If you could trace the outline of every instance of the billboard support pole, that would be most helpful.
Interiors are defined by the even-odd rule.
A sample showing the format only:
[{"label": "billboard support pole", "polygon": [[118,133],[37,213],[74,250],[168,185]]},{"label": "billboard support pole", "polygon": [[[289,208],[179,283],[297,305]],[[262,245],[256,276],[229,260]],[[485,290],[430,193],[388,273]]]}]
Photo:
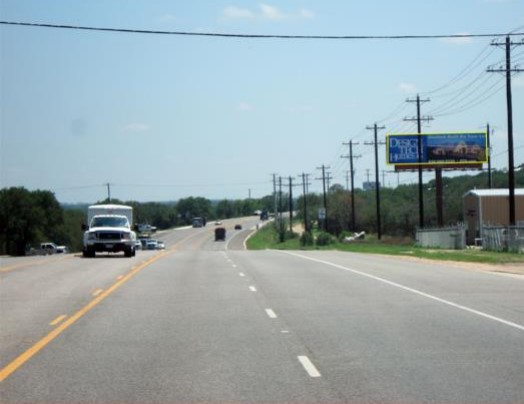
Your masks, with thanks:
[{"label": "billboard support pole", "polygon": [[487,124],[487,129],[486,127],[487,137],[487,145],[488,165],[488,188],[492,190],[492,178],[491,159],[491,155],[490,134],[490,126],[488,122]]},{"label": "billboard support pole", "polygon": [[444,223],[443,216],[443,191],[442,172],[442,168],[435,168],[436,180],[436,197],[437,219],[437,223],[439,227],[443,227]]}]

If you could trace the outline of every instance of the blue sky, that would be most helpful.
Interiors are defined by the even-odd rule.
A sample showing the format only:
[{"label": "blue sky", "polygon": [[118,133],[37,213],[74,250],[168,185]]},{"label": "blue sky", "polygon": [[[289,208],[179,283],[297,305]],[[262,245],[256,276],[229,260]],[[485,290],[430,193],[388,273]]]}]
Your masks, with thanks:
[{"label": "blue sky", "polygon": [[[342,142],[360,142],[354,148],[357,186],[374,175],[374,151],[369,144],[374,134],[365,128],[377,121],[387,128],[378,134],[383,141],[387,132],[416,132],[416,125],[402,120],[415,115],[415,105],[404,101],[417,95],[431,100],[422,106],[422,113],[435,119],[423,127],[424,132],[480,131],[488,121],[493,126],[493,167],[500,169],[507,167],[507,130],[504,76],[486,72],[486,67],[503,63],[504,49],[489,45],[493,38],[405,40],[308,40],[250,39],[93,32],[0,25],[1,83],[0,185],[53,190],[60,202],[93,202],[106,197],[106,183],[110,183],[112,196],[125,200],[163,201],[199,195],[212,199],[231,198],[261,197],[272,192],[272,172],[285,177],[311,173],[311,191],[321,191],[319,165],[328,165],[335,182],[345,186],[349,160],[339,157],[349,152]],[[132,29],[247,34],[317,35],[425,35],[524,32],[524,2],[520,0],[466,0],[267,1],[25,0],[1,0],[0,20]],[[524,72],[513,77],[515,164],[524,164]],[[416,182],[417,173],[383,173],[385,186]],[[515,64],[524,65],[524,45],[511,51]],[[380,147],[379,170],[394,170],[385,164],[385,147]]]}]

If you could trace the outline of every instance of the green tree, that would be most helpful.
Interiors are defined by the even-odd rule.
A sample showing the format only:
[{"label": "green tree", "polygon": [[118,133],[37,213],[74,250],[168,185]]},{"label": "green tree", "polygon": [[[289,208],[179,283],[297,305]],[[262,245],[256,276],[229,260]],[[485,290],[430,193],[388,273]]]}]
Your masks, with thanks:
[{"label": "green tree", "polygon": [[179,200],[176,206],[176,209],[182,220],[186,224],[190,224],[193,217],[198,217],[211,218],[212,216],[213,210],[211,201],[205,198],[201,197],[187,197]]},{"label": "green tree", "polygon": [[216,213],[216,217],[221,219],[225,219],[233,217],[235,213],[235,209],[234,204],[233,202],[226,199],[219,201],[215,208]]},{"label": "green tree", "polygon": [[14,255],[24,255],[26,249],[32,244],[47,241],[62,242],[66,240],[63,225],[63,212],[54,195],[49,191],[35,191],[31,192],[22,187],[13,187],[0,190],[0,242],[2,253]]}]

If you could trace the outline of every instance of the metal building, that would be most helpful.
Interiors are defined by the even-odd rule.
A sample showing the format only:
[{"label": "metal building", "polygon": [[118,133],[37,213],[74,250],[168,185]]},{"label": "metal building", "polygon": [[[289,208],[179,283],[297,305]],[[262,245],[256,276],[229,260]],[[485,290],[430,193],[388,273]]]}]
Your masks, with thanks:
[{"label": "metal building", "polygon": [[[509,189],[483,189],[481,190],[471,190],[464,194],[463,199],[463,206],[464,218],[467,228],[467,245],[479,244],[483,238],[482,231],[482,226],[509,226]],[[515,217],[518,225],[524,225],[524,189],[515,189]]]}]

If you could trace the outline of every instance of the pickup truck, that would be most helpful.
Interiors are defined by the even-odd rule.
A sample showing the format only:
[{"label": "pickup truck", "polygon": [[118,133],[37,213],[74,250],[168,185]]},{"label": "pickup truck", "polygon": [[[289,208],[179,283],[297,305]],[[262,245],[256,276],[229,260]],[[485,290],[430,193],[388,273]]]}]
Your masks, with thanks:
[{"label": "pickup truck", "polygon": [[136,234],[132,229],[132,207],[123,205],[93,205],[88,207],[88,225],[83,225],[84,235],[83,257],[95,257],[97,252],[107,252],[111,253],[124,252],[125,257],[131,257],[135,256],[136,241],[137,239]]},{"label": "pickup truck", "polygon": [[50,255],[55,254],[66,253],[68,249],[64,246],[59,246],[52,242],[43,242],[45,243],[40,243],[40,245],[39,246],[35,248],[31,248],[27,253],[27,255]]}]

